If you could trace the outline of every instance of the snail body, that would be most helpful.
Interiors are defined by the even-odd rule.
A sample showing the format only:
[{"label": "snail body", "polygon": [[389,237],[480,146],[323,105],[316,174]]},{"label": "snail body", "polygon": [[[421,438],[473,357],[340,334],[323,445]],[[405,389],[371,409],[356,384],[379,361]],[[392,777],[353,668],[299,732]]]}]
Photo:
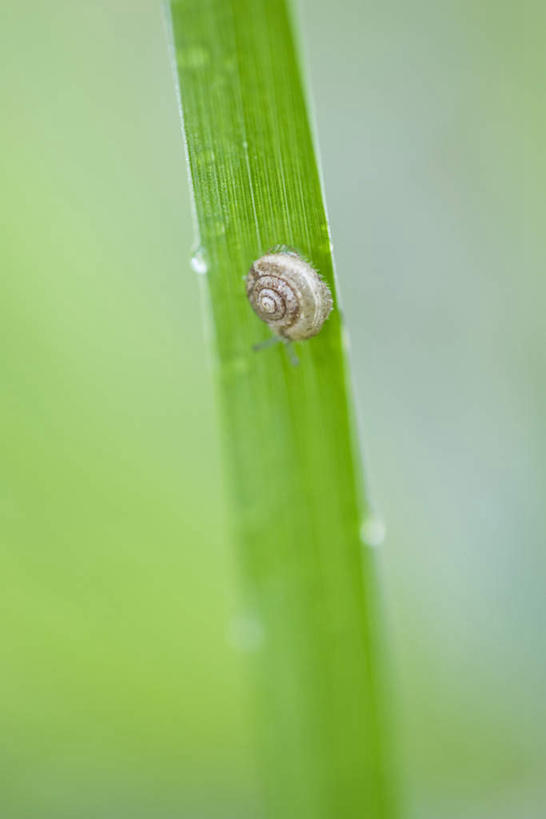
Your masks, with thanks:
[{"label": "snail body", "polygon": [[253,263],[246,277],[246,290],[249,301],[254,311],[277,335],[286,340],[303,340],[315,336],[321,329],[333,307],[332,295],[328,286],[320,277],[313,267],[296,253],[288,251],[267,253]]}]

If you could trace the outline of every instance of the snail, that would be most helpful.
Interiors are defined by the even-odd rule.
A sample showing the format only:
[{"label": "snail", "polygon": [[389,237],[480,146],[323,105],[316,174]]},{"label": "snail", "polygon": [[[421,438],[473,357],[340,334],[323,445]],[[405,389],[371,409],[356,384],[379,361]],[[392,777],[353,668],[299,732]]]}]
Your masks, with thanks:
[{"label": "snail", "polygon": [[254,262],[246,277],[246,288],[247,296],[254,311],[273,331],[277,336],[277,340],[288,342],[308,339],[318,334],[332,309],[333,303],[331,292],[328,286],[310,264],[293,251],[284,249],[280,251],[271,251]]}]

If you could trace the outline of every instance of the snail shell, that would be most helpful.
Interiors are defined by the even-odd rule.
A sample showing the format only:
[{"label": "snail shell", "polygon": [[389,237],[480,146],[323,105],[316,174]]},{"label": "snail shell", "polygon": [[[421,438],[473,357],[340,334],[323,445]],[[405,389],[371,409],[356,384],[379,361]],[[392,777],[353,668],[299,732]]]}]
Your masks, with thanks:
[{"label": "snail shell", "polygon": [[283,251],[267,253],[253,263],[246,278],[246,292],[251,305],[256,314],[278,335],[289,340],[300,340],[312,337],[320,331],[333,306],[332,296],[329,287],[320,277],[313,267],[296,253]]}]

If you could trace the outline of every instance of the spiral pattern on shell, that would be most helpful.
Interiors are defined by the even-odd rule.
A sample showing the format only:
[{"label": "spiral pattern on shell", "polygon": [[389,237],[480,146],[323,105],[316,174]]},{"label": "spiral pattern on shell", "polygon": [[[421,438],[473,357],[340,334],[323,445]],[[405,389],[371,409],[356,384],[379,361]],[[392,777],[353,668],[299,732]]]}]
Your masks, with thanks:
[{"label": "spiral pattern on shell", "polygon": [[310,338],[319,332],[332,309],[333,301],[329,287],[320,277],[313,267],[296,253],[284,251],[268,253],[253,263],[246,278],[246,290],[251,306],[260,319],[267,323],[275,333],[288,340],[298,340]]}]

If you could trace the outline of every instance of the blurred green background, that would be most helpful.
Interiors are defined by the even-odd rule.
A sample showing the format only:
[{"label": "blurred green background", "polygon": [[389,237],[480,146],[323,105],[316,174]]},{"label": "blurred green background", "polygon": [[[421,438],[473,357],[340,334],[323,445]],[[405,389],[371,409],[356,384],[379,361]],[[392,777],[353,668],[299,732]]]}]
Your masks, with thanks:
[{"label": "blurred green background", "polygon": [[[161,5],[153,0],[5,2],[0,11],[0,145],[0,421],[0,815],[10,819],[259,817],[244,669],[248,641],[238,607],[236,557],[227,537],[212,382],[197,277],[188,266],[193,238],[185,162]],[[541,3],[382,2],[303,0],[299,12],[316,118],[342,298],[351,338],[355,389],[372,490],[387,526],[381,561],[403,790],[411,819],[539,819],[546,801],[545,624],[545,384],[546,354],[543,201],[546,178],[543,35],[546,13]]]}]

